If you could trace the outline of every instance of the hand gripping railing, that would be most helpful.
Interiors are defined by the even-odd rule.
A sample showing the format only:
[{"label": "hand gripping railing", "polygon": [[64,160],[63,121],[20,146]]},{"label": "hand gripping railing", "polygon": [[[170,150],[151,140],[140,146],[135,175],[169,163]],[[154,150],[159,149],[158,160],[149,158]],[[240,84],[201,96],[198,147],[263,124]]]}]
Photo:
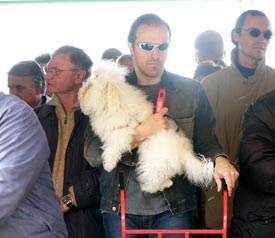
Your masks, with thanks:
[{"label": "hand gripping railing", "polygon": [[221,234],[222,238],[226,238],[227,236],[227,224],[228,202],[228,192],[225,185],[224,187],[223,185],[223,225],[221,229],[127,229],[126,226],[126,214],[125,210],[126,204],[126,200],[124,184],[123,172],[119,172],[120,186],[120,194],[121,216],[121,220],[122,238],[126,238],[127,235],[134,234],[157,234],[157,238],[162,238],[164,234],[181,234],[185,235],[185,238],[189,238],[191,233],[192,234]]}]

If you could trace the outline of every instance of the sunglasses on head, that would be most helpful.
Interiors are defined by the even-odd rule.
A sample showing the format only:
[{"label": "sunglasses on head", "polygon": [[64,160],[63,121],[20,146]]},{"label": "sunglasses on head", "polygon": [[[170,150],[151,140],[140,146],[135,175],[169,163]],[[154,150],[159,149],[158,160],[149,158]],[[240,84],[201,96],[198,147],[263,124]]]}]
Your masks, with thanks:
[{"label": "sunglasses on head", "polygon": [[169,44],[167,43],[159,44],[147,43],[141,42],[143,43],[137,43],[137,44],[141,50],[142,48],[142,50],[147,52],[151,52],[156,48],[158,48],[158,51],[161,52],[166,51],[168,48]]},{"label": "sunglasses on head", "polygon": [[272,31],[268,30],[264,31],[263,32],[256,28],[252,28],[250,29],[243,29],[243,30],[248,32],[252,38],[253,37],[256,38],[260,36],[261,34],[262,33],[263,33],[263,37],[267,40],[270,40],[271,39],[273,35]]}]

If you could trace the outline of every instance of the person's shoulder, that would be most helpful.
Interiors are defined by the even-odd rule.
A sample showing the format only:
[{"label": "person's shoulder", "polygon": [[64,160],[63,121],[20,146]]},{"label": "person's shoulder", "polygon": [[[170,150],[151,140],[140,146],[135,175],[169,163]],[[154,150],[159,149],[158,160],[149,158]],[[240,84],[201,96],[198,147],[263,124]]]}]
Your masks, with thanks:
[{"label": "person's shoulder", "polygon": [[265,65],[265,67],[269,75],[271,75],[271,77],[275,79],[275,69],[272,67],[268,65]]},{"label": "person's shoulder", "polygon": [[230,75],[232,71],[232,68],[229,66],[228,66],[224,68],[212,73],[208,75],[202,80],[202,84],[206,84],[204,83],[215,81],[222,80],[226,77],[223,76]]},{"label": "person's shoulder", "polygon": [[6,94],[2,92],[0,92],[0,99],[1,105],[5,105],[4,101],[5,102],[18,102],[16,101],[20,102],[20,99],[18,97],[11,95]]},{"label": "person's shoulder", "polygon": [[[235,87],[236,81],[238,81],[239,77],[238,72],[234,69],[235,68],[231,65],[217,71],[208,75],[204,78],[202,79],[201,83],[204,89],[208,92],[210,91],[213,92],[217,90],[226,90],[226,87]],[[231,80],[234,79],[236,80]]]},{"label": "person's shoulder", "polygon": [[168,77],[174,80],[187,80],[192,79],[175,73],[169,71],[165,71],[165,73],[167,76]]},{"label": "person's shoulder", "polygon": [[0,119],[3,124],[9,124],[9,127],[15,127],[12,129],[19,128],[25,128],[31,125],[33,126],[36,124],[38,124],[38,120],[36,115],[34,112],[33,108],[32,108],[26,103],[22,100],[17,97],[12,95],[0,94]]},{"label": "person's shoulder", "polygon": [[200,85],[200,81],[199,83],[198,81],[181,75],[166,71],[166,74],[170,81],[171,80],[174,84],[186,86],[187,85],[193,86],[197,86]]},{"label": "person's shoulder", "polygon": [[191,78],[190,78],[173,73],[170,72],[166,72],[169,80],[173,86],[171,87],[173,88],[181,94],[187,94],[192,93],[197,95],[203,93],[204,90],[200,82]]},{"label": "person's shoulder", "polygon": [[34,109],[35,113],[39,116],[37,117],[42,117],[46,116],[51,113],[55,112],[55,106],[51,105],[49,105],[46,103],[47,104],[43,104],[39,106]]},{"label": "person's shoulder", "polygon": [[275,111],[275,90],[270,92],[269,92],[259,97],[252,105],[257,108],[257,107],[268,106],[274,107],[274,110],[272,111]]},{"label": "person's shoulder", "polygon": [[0,105],[2,106],[6,105],[6,101],[8,101],[10,97],[10,95],[7,95],[2,92],[0,92]]},{"label": "person's shoulder", "polygon": [[11,111],[15,111],[19,112],[19,111],[23,113],[24,114],[30,112],[34,111],[33,110],[31,107],[22,100],[17,97],[17,96],[5,94],[4,93],[0,93],[0,100],[1,110],[9,109]]},{"label": "person's shoulder", "polygon": [[248,110],[247,109],[248,114],[254,114],[259,116],[257,117],[263,118],[270,114],[272,114],[275,120],[275,90],[270,92],[269,92],[257,98],[250,106]]},{"label": "person's shoulder", "polygon": [[245,117],[245,121],[247,121],[247,118],[253,118],[255,117],[259,119],[253,121],[258,123],[262,123],[273,130],[274,132],[275,128],[275,122],[274,124],[275,118],[275,91],[272,91],[268,93],[263,95],[251,104],[246,112]]}]

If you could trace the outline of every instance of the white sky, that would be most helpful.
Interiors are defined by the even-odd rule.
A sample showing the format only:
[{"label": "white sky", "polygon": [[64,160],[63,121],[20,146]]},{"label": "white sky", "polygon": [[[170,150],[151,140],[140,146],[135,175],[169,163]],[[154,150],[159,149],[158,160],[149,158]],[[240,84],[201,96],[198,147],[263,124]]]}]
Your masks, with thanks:
[{"label": "white sky", "polygon": [[[1,33],[0,46],[0,91],[8,92],[7,87],[7,72],[17,61],[33,59],[43,53],[51,53],[60,46],[67,44],[81,48],[87,52],[95,63],[99,60],[103,51],[108,48],[115,47],[128,54],[127,37],[130,26],[137,16],[146,13],[155,13],[161,16],[170,26],[172,30],[172,39],[165,69],[191,78],[196,67],[193,47],[195,38],[201,31],[212,29],[220,32],[224,38],[227,54],[225,59],[226,63],[230,64],[230,52],[233,46],[230,40],[230,33],[237,18],[243,10],[256,9],[264,11],[274,27],[275,17],[271,8],[273,0],[229,0],[171,1],[117,2],[48,3],[30,4],[0,4],[0,29]],[[266,59],[267,64],[275,68],[275,46],[272,39],[268,49]]]}]

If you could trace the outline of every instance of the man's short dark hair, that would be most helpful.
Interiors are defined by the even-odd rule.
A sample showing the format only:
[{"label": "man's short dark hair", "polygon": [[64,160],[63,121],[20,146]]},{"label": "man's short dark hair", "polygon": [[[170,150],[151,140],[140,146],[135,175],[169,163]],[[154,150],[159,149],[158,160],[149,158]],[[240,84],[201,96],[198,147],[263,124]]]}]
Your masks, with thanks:
[{"label": "man's short dark hair", "polygon": [[45,81],[44,76],[41,69],[40,65],[36,62],[32,60],[27,60],[25,61],[21,61],[15,64],[8,72],[8,76],[17,76],[28,77],[32,78],[32,82],[34,86],[41,85],[42,85],[42,93],[46,92],[45,91]]},{"label": "man's short dark hair", "polygon": [[89,56],[81,49],[73,46],[65,45],[57,49],[52,55],[52,57],[55,57],[56,55],[63,54],[69,54],[71,63],[75,65],[75,67],[79,68],[80,69],[84,69],[86,72],[85,79],[89,78],[91,74],[91,68],[93,64],[93,63]]},{"label": "man's short dark hair", "polygon": [[236,32],[236,33],[240,33],[244,24],[245,20],[248,15],[255,16],[261,16],[266,17],[265,13],[262,12],[258,10],[250,10],[243,12],[238,18],[236,22],[235,26],[231,32],[231,40],[233,44],[237,46],[237,41],[236,43],[233,37],[233,33]]},{"label": "man's short dark hair", "polygon": [[115,48],[109,48],[105,50],[102,54],[101,59],[104,60],[112,60],[116,61],[118,57],[122,55],[122,53],[119,49]]},{"label": "man's short dark hair", "polygon": [[37,56],[37,58],[36,56],[34,60],[38,63],[41,64],[41,63],[44,64],[48,63],[50,61],[51,57],[52,56],[48,53],[43,54]]},{"label": "man's short dark hair", "polygon": [[158,16],[154,14],[145,14],[140,16],[132,23],[128,36],[128,42],[129,42],[133,44],[135,43],[136,32],[138,27],[142,24],[149,25],[161,25],[166,27],[169,33],[169,34],[171,38],[171,30],[169,25],[162,19]]},{"label": "man's short dark hair", "polygon": [[224,42],[222,36],[219,32],[212,30],[207,30],[202,32],[196,37],[195,42],[195,49],[203,56],[204,60],[220,60],[223,58],[224,54]]}]

